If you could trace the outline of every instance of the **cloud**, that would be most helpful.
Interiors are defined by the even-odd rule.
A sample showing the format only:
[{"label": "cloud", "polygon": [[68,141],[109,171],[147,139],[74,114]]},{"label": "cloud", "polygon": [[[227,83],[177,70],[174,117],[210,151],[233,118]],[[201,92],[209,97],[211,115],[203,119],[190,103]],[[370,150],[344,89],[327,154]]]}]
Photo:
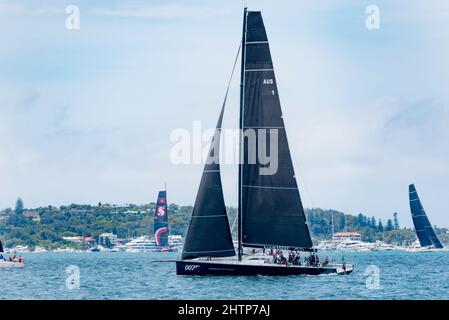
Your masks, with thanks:
[{"label": "cloud", "polygon": [[432,99],[428,99],[420,102],[409,105],[403,110],[397,113],[387,120],[385,126],[386,129],[391,130],[401,128],[414,128],[425,127],[429,128],[429,125],[435,129],[435,121],[439,122],[438,121],[443,114],[444,113],[444,109],[442,105],[437,103]]},{"label": "cloud", "polygon": [[38,92],[28,92],[26,93],[20,97],[16,104],[16,107],[20,110],[25,112],[30,110],[35,104],[38,99],[39,99],[40,95]]},{"label": "cloud", "polygon": [[[152,202],[157,190],[167,181],[171,200],[184,204],[193,204],[201,174],[202,166],[174,166],[169,161],[170,131],[178,127],[190,129],[194,120],[201,120],[205,127],[213,127],[217,119],[226,83],[240,38],[241,26],[241,3],[224,2],[150,2],[117,0],[113,2],[79,1],[81,12],[81,31],[72,33],[64,28],[64,6],[48,0],[46,5],[15,1],[1,1],[0,22],[9,32],[1,33],[1,42],[9,44],[1,48],[0,101],[0,208],[12,205],[18,196],[23,196],[29,206],[78,202]],[[420,8],[410,8],[407,1],[380,2],[383,25],[379,32],[371,33],[364,27],[365,7],[356,0],[311,2],[287,1],[282,7],[270,1],[260,0],[249,2],[250,7],[262,10],[270,41],[290,145],[295,161],[295,168],[305,205],[332,208],[349,213],[362,212],[384,218],[397,210],[402,216],[409,217],[406,186],[415,181],[437,219],[432,218],[433,223],[448,225],[443,198],[448,192],[449,98],[446,87],[449,79],[448,67],[447,22],[438,15],[430,26],[421,17]],[[225,115],[226,128],[238,123],[238,77],[235,77]],[[227,203],[236,203],[236,169],[224,165],[223,181]],[[61,12],[61,17],[29,19],[29,15],[46,14]],[[442,7],[426,8],[426,16]],[[203,17],[208,23],[198,23]]]},{"label": "cloud", "polygon": [[402,152],[408,155],[414,154],[418,157],[427,157],[431,156],[440,158],[449,156],[449,152],[446,147],[449,146],[449,137],[447,129],[449,125],[449,108],[442,103],[434,99],[426,99],[415,103],[405,104],[403,108],[385,120],[385,123],[379,136],[382,137],[380,142],[390,149],[390,152],[396,154]]},{"label": "cloud", "polygon": [[0,15],[7,16],[20,16],[24,15],[29,16],[50,16],[64,14],[65,6],[63,5],[51,5],[53,6],[38,4],[40,5],[31,5],[22,3],[15,1],[5,1],[0,4]]},{"label": "cloud", "polygon": [[28,7],[25,5],[21,3],[7,1],[5,2],[0,3],[0,15],[11,15],[22,14],[28,12]]},{"label": "cloud", "polygon": [[163,5],[119,5],[114,8],[98,7],[90,10],[90,14],[94,15],[118,17],[135,18],[161,18],[163,19],[189,17],[206,16],[224,14],[230,11],[226,9],[213,9],[202,6],[171,4],[165,4]]}]

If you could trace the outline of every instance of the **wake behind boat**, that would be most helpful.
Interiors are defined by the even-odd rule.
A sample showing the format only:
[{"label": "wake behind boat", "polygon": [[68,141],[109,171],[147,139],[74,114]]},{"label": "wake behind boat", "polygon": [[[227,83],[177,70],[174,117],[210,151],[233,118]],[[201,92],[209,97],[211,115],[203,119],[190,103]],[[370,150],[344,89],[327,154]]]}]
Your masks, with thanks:
[{"label": "wake behind boat", "polygon": [[14,255],[14,258],[10,257],[9,259],[6,259],[4,255],[4,251],[3,246],[1,240],[0,243],[0,269],[5,268],[23,268],[24,266],[24,262],[23,258],[16,258]]},{"label": "wake behind boat", "polygon": [[[238,216],[238,239],[237,258],[233,243],[223,195],[219,161],[219,148],[222,122],[229,86],[226,94],[201,180],[182,254],[182,258],[176,261],[177,275],[184,275],[315,275],[327,273],[348,274],[354,270],[351,264],[330,264],[326,262],[319,262],[313,247],[292,164],[268,41],[261,12],[249,11],[245,8],[244,12],[242,41],[241,46],[240,137],[240,149],[242,162],[239,166],[238,190],[239,195]],[[251,146],[248,137],[245,142],[245,135],[253,133],[257,148],[266,148],[267,141],[271,141],[272,134],[276,135],[278,148],[276,153],[278,166],[272,173],[269,167],[259,159],[249,159]],[[302,252],[309,252],[308,263],[290,262],[282,255],[282,251],[289,252],[289,256]],[[244,254],[243,248],[250,248],[277,253],[273,256],[265,255],[255,256]]]}]

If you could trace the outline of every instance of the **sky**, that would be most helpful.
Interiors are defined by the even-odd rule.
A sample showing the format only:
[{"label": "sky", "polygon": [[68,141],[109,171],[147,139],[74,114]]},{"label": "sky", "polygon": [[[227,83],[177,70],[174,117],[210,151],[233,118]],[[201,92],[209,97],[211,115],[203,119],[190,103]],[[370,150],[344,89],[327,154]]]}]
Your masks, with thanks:
[{"label": "sky", "polygon": [[[169,201],[185,205],[194,203],[203,165],[175,165],[170,158],[170,151],[174,144],[169,135],[176,129],[192,130],[193,121],[200,121],[204,128],[214,128],[240,40],[243,1],[148,1],[94,1],[48,1],[0,0],[0,208],[12,207],[19,196],[23,198],[26,207],[80,203],[147,203],[156,200],[157,191],[167,184]],[[415,183],[431,222],[436,225],[449,227],[449,209],[446,201],[449,191],[449,1],[396,0],[285,1],[247,0],[248,9],[262,11],[273,57],[281,102],[297,178],[304,206],[336,209],[349,214],[361,213],[386,220],[397,210],[402,226],[412,226],[408,204],[408,184]],[[237,197],[236,167],[223,164],[222,176],[227,204],[235,205]],[[238,109],[238,77],[233,79],[223,127],[235,128]],[[367,5],[377,5],[380,11],[380,29],[368,30],[365,25]],[[80,12],[80,30],[66,29],[67,5],[78,5]]]}]

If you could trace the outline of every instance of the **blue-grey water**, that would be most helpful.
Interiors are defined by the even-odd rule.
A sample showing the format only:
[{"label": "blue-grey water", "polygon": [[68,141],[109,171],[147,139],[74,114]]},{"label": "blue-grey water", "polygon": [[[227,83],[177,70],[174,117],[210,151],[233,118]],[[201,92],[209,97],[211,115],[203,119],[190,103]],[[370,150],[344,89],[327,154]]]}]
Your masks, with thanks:
[{"label": "blue-grey water", "polygon": [[[151,261],[158,259],[175,259],[178,253],[47,253],[25,254],[26,264],[25,269],[0,269],[0,282],[3,288],[0,292],[0,300],[5,299],[199,299],[330,299],[449,299],[449,252],[417,252],[385,251],[376,252],[344,253],[344,260],[355,263],[355,270],[352,275],[342,276],[334,275],[273,277],[262,276],[246,277],[202,277],[176,276],[174,263],[156,263]],[[79,289],[76,288],[76,281],[66,285],[66,279],[74,276],[65,272],[71,264],[79,268]],[[339,261],[343,253],[328,253]],[[376,276],[376,268],[371,266],[379,268],[379,277]]]}]

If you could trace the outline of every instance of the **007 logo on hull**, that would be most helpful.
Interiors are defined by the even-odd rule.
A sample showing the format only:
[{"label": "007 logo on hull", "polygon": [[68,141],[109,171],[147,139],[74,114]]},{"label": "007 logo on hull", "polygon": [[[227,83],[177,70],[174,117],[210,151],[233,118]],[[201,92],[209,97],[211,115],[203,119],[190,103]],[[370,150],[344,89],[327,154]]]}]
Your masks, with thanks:
[{"label": "007 logo on hull", "polygon": [[186,271],[193,271],[200,267],[199,265],[186,265],[185,268]]}]

